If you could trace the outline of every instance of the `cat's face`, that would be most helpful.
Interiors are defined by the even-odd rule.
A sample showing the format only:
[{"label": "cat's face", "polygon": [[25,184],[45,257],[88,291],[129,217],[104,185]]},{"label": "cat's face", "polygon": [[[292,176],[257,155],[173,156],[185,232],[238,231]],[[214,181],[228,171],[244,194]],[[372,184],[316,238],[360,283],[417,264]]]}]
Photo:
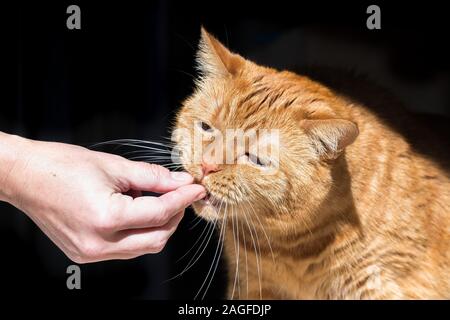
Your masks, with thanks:
[{"label": "cat's face", "polygon": [[193,207],[198,214],[207,219],[221,219],[226,215],[236,215],[246,219],[257,219],[266,226],[277,226],[275,222],[289,224],[297,212],[313,198],[325,195],[330,182],[330,172],[327,163],[338,156],[344,147],[352,142],[358,133],[357,128],[352,122],[340,119],[330,105],[336,103],[330,91],[309,80],[288,72],[281,72],[256,65],[229,51],[203,29],[198,58],[202,76],[193,95],[186,100],[178,115],[173,137],[181,153],[179,160],[185,169],[194,176],[197,182],[203,184],[209,193],[206,199],[194,203]]}]

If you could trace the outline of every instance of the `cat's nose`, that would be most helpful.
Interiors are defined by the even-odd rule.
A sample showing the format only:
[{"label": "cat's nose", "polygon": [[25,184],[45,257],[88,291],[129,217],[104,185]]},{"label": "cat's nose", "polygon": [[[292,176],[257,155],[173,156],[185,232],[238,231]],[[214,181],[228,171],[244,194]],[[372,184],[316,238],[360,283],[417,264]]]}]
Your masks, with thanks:
[{"label": "cat's nose", "polygon": [[214,164],[205,162],[203,161],[201,166],[202,166],[203,175],[204,177],[210,174],[211,173],[215,172],[220,171],[220,168],[218,164]]}]

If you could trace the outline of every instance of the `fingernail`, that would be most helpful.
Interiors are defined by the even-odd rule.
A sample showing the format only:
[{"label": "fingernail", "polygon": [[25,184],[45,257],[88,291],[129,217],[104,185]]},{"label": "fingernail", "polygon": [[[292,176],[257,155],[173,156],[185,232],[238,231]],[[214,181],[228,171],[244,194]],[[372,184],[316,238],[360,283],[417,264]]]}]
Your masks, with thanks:
[{"label": "fingernail", "polygon": [[193,179],[193,178],[189,173],[183,172],[171,172],[170,174],[172,179],[179,181],[186,182],[192,181]]}]

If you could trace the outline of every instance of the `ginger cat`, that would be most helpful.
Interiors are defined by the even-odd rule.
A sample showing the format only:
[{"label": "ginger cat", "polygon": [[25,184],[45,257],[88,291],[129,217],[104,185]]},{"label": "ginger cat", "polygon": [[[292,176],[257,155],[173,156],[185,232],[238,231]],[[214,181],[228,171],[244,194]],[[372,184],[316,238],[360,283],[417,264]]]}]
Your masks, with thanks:
[{"label": "ginger cat", "polygon": [[[192,205],[198,215],[215,223],[223,243],[229,273],[228,298],[264,299],[450,299],[450,186],[448,173],[443,167],[416,151],[403,137],[368,108],[306,77],[257,65],[228,50],[202,28],[198,62],[201,75],[194,93],[185,100],[176,120],[176,130],[184,129],[184,136],[174,136],[177,146],[181,151],[180,162],[209,192],[208,197]],[[259,129],[276,129],[279,133],[278,139],[259,139],[279,150],[277,159],[252,155],[248,141],[240,148],[223,146],[210,152],[207,147],[229,128],[242,130]],[[199,161],[195,161],[195,144],[192,137],[200,134],[202,150]],[[222,152],[232,152],[232,163],[216,160],[223,159]]]}]

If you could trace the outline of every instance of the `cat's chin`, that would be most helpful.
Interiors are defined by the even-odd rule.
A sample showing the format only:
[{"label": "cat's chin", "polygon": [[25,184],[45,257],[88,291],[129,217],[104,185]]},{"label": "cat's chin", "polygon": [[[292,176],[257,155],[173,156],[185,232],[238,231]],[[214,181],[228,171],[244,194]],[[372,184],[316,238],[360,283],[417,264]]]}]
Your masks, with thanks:
[{"label": "cat's chin", "polygon": [[218,207],[211,200],[206,198],[195,202],[192,205],[197,215],[207,220],[211,221],[223,218]]}]

